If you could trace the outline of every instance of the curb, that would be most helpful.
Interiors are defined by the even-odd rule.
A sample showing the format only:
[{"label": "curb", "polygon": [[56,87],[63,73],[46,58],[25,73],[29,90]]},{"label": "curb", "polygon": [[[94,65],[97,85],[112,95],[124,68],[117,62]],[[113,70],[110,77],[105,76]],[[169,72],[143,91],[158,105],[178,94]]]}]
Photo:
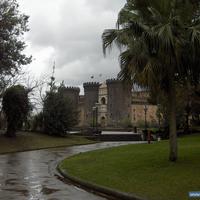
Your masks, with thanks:
[{"label": "curb", "polygon": [[[92,142],[84,143],[70,144],[62,145],[50,146],[37,148],[33,148],[27,149],[28,148],[21,150],[16,150],[10,151],[0,152],[0,156],[2,155],[11,154],[20,153],[32,151],[48,150],[49,149],[65,148],[76,146],[81,146],[95,144],[99,142],[97,141],[96,141],[88,139],[89,140]],[[87,139],[86,136],[85,138]]]},{"label": "curb", "polygon": [[120,200],[147,200],[142,198],[137,196],[133,194],[122,192],[106,187],[91,183],[73,176],[68,174],[65,170],[61,169],[60,162],[57,167],[58,172],[65,178],[77,184],[90,190],[92,190],[98,193],[100,193],[109,196],[113,198],[113,197]]},{"label": "curb", "polygon": [[46,150],[51,149],[66,148],[76,146],[81,146],[95,144],[99,142],[94,141],[96,142],[87,143],[83,144],[79,143],[81,144],[77,144],[64,145],[58,146],[60,145],[56,146],[45,147],[37,148],[29,149],[19,150],[7,152],[4,152],[0,153],[0,155],[12,154],[19,153],[27,152],[31,151],[35,151]]}]

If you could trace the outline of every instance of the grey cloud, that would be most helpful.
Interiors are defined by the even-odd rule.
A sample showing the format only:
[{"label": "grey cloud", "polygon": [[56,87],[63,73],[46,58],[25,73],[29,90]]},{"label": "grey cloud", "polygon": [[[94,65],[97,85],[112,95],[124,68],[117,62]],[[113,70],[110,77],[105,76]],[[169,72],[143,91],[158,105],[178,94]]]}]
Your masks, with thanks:
[{"label": "grey cloud", "polygon": [[95,8],[95,10],[107,11],[108,10],[119,10],[124,5],[126,1],[124,0],[117,0],[113,1],[105,0],[86,0],[86,2],[88,6],[93,6],[91,7]]},{"label": "grey cloud", "polygon": [[[31,30],[27,35],[27,40],[31,42],[33,58],[35,49],[51,47],[54,51],[53,59],[51,54],[49,58],[46,62],[44,71],[49,73],[52,69],[49,63],[55,58],[56,62],[56,78],[58,81],[65,80],[66,84],[79,85],[85,81],[89,81],[91,76],[94,75],[97,80],[101,80],[115,76],[119,72],[118,55],[118,51],[116,50],[105,58],[103,56],[102,50],[101,35],[104,29],[114,27],[117,17],[118,12],[125,2],[125,0],[117,0],[113,1],[105,0],[77,0],[73,1],[65,0],[59,0],[55,2],[54,0],[44,0],[39,10],[35,11],[40,1],[38,0],[29,0],[29,4],[26,0],[18,0],[25,6],[23,6],[30,16],[30,26]],[[55,10],[53,9],[54,3],[56,6]],[[98,76],[102,73],[102,77]],[[29,8],[30,5],[33,9]]]}]

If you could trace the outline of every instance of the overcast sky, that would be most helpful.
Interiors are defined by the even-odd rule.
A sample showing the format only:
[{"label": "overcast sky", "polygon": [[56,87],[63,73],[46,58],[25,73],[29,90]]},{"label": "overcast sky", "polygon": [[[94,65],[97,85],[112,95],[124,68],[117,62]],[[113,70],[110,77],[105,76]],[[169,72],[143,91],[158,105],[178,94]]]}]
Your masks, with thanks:
[{"label": "overcast sky", "polygon": [[[26,14],[30,16],[29,23],[30,30],[26,35],[25,39],[28,45],[26,50],[27,54],[31,54],[33,57],[33,61],[28,68],[30,68],[31,72],[37,77],[49,74],[51,73],[54,60],[56,61],[56,70],[55,75],[57,81],[65,81],[66,85],[71,85],[76,86],[80,85],[84,82],[98,80],[102,81],[108,78],[115,77],[119,71],[118,54],[117,50],[115,50],[105,58],[103,58],[101,36],[104,29],[115,27],[118,13],[125,3],[125,0],[54,0],[18,0],[21,10]],[[89,77],[94,76],[93,80]]]}]

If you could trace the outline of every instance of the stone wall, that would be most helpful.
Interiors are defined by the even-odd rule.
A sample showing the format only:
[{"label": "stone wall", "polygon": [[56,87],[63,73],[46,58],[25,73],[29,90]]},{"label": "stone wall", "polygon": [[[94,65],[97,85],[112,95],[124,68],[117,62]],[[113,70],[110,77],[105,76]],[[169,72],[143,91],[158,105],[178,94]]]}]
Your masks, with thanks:
[{"label": "stone wall", "polygon": [[100,84],[97,82],[88,82],[83,84],[85,97],[84,102],[84,120],[85,120],[84,124],[87,125],[91,125],[93,117],[93,108],[96,104],[98,101],[99,88]]},{"label": "stone wall", "polygon": [[78,108],[79,98],[80,88],[76,87],[63,87],[59,89],[63,92],[64,96],[70,100],[74,108]]},{"label": "stone wall", "polygon": [[112,79],[106,81],[107,85],[108,95],[108,101],[107,108],[108,112],[107,113],[108,121],[108,125],[111,126],[120,126],[122,120],[126,119],[131,117],[130,113],[131,111],[131,87],[125,87],[120,80]]},{"label": "stone wall", "polygon": [[83,127],[85,124],[85,119],[84,121],[85,117],[85,104],[84,106],[85,102],[85,98],[82,94],[79,98],[78,110],[79,112],[79,121],[78,125],[79,127]]},{"label": "stone wall", "polygon": [[[145,104],[133,104],[131,107],[131,119],[133,126],[143,126],[144,128],[145,122],[145,112],[144,108]],[[146,114],[147,126],[153,126],[157,124],[158,124],[158,119],[156,115],[157,110],[157,106],[155,105],[150,105],[146,104],[147,109]]]}]

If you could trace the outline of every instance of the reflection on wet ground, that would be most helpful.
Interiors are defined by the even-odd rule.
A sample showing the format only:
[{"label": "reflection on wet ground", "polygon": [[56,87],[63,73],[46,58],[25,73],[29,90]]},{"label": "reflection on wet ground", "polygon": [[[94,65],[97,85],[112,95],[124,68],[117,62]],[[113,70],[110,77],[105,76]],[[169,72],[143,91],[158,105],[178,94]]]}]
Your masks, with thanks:
[{"label": "reflection on wet ground", "polygon": [[[94,144],[91,145],[77,146],[59,149],[55,149],[43,150],[9,154],[0,156],[0,200],[102,200],[106,198],[97,196],[93,194],[76,187],[70,184],[66,184],[56,170],[56,167],[59,161],[66,157],[82,152],[103,148],[122,145],[127,144],[127,142],[106,142],[102,143]],[[132,143],[137,143],[135,142],[129,142]]]}]

